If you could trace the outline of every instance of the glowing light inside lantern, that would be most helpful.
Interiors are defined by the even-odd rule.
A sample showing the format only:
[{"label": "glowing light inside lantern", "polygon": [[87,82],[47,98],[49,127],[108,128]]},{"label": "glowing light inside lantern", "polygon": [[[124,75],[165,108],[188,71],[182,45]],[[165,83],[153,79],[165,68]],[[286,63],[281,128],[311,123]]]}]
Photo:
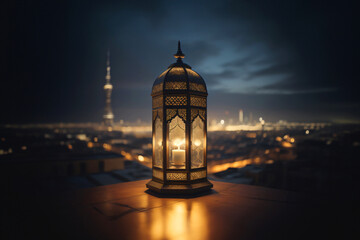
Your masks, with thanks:
[{"label": "glowing light inside lantern", "polygon": [[185,139],[181,140],[180,139],[176,139],[173,143],[174,145],[178,147],[178,149],[173,149],[172,152],[172,160],[174,165],[178,165],[180,166],[185,164],[185,150],[179,148],[185,143]]}]

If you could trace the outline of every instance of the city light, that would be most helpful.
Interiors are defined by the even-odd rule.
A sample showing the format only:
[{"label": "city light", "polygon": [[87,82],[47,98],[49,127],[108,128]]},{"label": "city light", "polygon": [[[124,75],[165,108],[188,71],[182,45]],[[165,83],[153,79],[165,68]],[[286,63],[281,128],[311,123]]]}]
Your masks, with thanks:
[{"label": "city light", "polygon": [[145,160],[144,156],[140,155],[138,155],[138,159],[141,163],[142,162]]}]

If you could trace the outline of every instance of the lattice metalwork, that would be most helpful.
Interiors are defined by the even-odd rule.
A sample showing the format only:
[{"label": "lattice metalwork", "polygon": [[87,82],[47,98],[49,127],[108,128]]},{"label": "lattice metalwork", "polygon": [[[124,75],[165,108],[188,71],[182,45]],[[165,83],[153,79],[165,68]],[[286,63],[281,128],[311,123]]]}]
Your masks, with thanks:
[{"label": "lattice metalwork", "polygon": [[201,179],[206,177],[206,170],[201,170],[203,171],[191,172],[190,175],[190,179],[192,180]]},{"label": "lattice metalwork", "polygon": [[178,109],[178,114],[185,122],[186,120],[186,109]]},{"label": "lattice metalwork", "polygon": [[197,116],[191,125],[191,168],[199,168],[204,167],[205,161],[204,162],[205,140],[205,134],[204,121],[199,117],[201,116]]},{"label": "lattice metalwork", "polygon": [[205,119],[206,113],[206,111],[201,109],[199,111],[199,115],[205,122],[206,117]]},{"label": "lattice metalwork", "polygon": [[186,121],[186,109],[167,109],[166,112],[166,117],[167,121],[171,120],[173,118],[177,115],[183,119],[183,121]]},{"label": "lattice metalwork", "polygon": [[199,110],[197,109],[191,109],[191,120],[192,122],[195,118],[196,117],[199,115]]},{"label": "lattice metalwork", "polygon": [[163,180],[163,172],[159,170],[155,169],[153,169],[153,176],[159,179]]},{"label": "lattice metalwork", "polygon": [[180,67],[172,67],[167,77],[167,80],[174,81],[178,81],[182,78],[184,77],[185,73],[184,68]]},{"label": "lattice metalwork", "polygon": [[163,168],[163,124],[160,118],[156,118],[154,126],[154,136],[153,140],[154,152],[154,156],[153,163],[155,167]]},{"label": "lattice metalwork", "polygon": [[202,107],[206,107],[206,98],[202,97],[195,96],[191,96],[190,99],[190,105],[193,106]]},{"label": "lattice metalwork", "polygon": [[165,89],[168,90],[182,90],[187,89],[186,82],[166,82]]},{"label": "lattice metalwork", "polygon": [[183,106],[187,105],[187,97],[185,96],[167,96],[165,99],[165,104],[169,106]]},{"label": "lattice metalwork", "polygon": [[162,122],[163,120],[163,109],[158,109],[157,112],[157,114],[161,120]]},{"label": "lattice metalwork", "polygon": [[187,180],[187,174],[185,173],[167,173],[166,176],[167,180],[180,181]]},{"label": "lattice metalwork", "polygon": [[190,90],[202,92],[205,92],[206,94],[206,89],[204,85],[203,84],[191,83],[190,84]]},{"label": "lattice metalwork", "polygon": [[171,120],[177,113],[177,110],[175,109],[167,109],[166,112],[166,117],[167,121]]},{"label": "lattice metalwork", "polygon": [[164,78],[166,74],[169,70],[169,69],[166,70],[157,78],[160,79]]},{"label": "lattice metalwork", "polygon": [[158,84],[154,86],[153,85],[152,94],[157,93],[163,91],[163,83],[159,83],[161,84]]},{"label": "lattice metalwork", "polygon": [[153,122],[158,116],[162,121],[163,119],[163,109],[156,109],[152,111],[153,113]]},{"label": "lattice metalwork", "polygon": [[163,96],[158,96],[160,97],[153,98],[152,105],[153,109],[154,108],[162,107],[163,105]]}]

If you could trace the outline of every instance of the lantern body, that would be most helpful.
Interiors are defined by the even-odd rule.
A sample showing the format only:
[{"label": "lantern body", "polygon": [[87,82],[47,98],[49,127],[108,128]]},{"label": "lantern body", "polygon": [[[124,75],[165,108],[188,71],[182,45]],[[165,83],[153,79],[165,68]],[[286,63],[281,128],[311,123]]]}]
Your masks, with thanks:
[{"label": "lantern body", "polygon": [[205,83],[201,76],[192,70],[190,66],[182,62],[181,58],[174,55],[179,59],[173,64],[155,80],[152,90],[152,118],[153,140],[153,162],[152,168],[153,174],[152,179],[147,185],[148,189],[163,193],[195,193],[208,190],[213,186],[207,179],[206,145],[207,121],[207,92]]}]

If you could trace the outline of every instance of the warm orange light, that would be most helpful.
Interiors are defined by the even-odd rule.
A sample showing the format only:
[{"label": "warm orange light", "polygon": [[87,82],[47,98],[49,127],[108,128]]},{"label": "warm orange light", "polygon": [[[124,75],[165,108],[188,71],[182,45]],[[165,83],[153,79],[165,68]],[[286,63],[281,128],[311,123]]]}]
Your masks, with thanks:
[{"label": "warm orange light", "polygon": [[73,149],[73,146],[71,144],[68,144],[68,149],[71,149],[69,150]]},{"label": "warm orange light", "polygon": [[179,139],[175,139],[173,143],[174,145],[178,147],[179,150],[181,146],[182,145],[185,143],[185,139],[181,140]]},{"label": "warm orange light", "polygon": [[208,239],[209,235],[208,218],[209,220],[208,212],[205,205],[200,202],[193,202],[181,201],[176,203],[169,206],[165,212],[162,208],[155,208],[149,212],[150,218],[148,222],[150,224],[146,229],[141,229],[139,230],[149,231],[151,239]]},{"label": "warm orange light", "polygon": [[121,153],[124,157],[126,160],[133,160],[134,159],[131,154],[127,152],[122,150]]},{"label": "warm orange light", "polygon": [[201,141],[200,140],[196,140],[194,143],[195,147],[196,145],[197,147],[201,145]]},{"label": "warm orange light", "polygon": [[109,144],[105,143],[104,142],[103,147],[106,151],[111,151],[112,150],[112,146]]},{"label": "warm orange light", "polygon": [[241,168],[246,166],[247,165],[252,163],[252,160],[250,159],[245,159],[247,160],[242,160],[229,163],[220,164],[209,168],[208,171],[210,173],[214,173],[224,171],[228,169],[229,168]]},{"label": "warm orange light", "polygon": [[292,144],[288,142],[284,141],[283,143],[282,141],[282,146],[286,148],[288,148],[292,147]]},{"label": "warm orange light", "polygon": [[92,142],[88,142],[87,144],[88,148],[93,148],[94,144]]},{"label": "warm orange light", "polygon": [[257,134],[253,132],[250,132],[246,134],[246,137],[249,138],[256,138]]}]

